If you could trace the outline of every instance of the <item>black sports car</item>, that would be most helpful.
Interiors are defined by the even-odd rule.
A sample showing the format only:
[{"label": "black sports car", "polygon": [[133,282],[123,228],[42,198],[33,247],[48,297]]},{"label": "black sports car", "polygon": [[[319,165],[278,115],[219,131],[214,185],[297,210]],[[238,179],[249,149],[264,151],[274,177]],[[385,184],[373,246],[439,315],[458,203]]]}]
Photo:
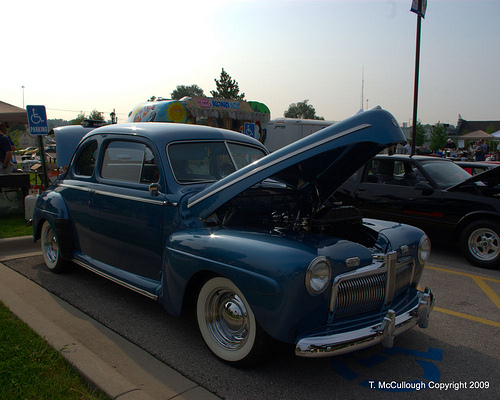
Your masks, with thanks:
[{"label": "black sports car", "polygon": [[494,168],[474,176],[450,160],[435,157],[395,155],[378,155],[367,163],[339,188],[335,195],[337,200],[341,201],[346,205],[355,205],[365,216],[395,221],[420,227],[429,235],[432,241],[459,245],[465,257],[474,265],[489,268],[500,268],[500,184],[500,168]]}]

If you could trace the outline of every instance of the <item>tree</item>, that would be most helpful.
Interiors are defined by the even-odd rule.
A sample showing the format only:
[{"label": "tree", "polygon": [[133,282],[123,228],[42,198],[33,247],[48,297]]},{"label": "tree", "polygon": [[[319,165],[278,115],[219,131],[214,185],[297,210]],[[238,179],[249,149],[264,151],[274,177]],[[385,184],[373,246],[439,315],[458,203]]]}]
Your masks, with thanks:
[{"label": "tree", "polygon": [[177,85],[176,89],[171,93],[171,99],[178,100],[186,96],[193,97],[206,97],[202,88],[195,84],[189,86],[183,85]]},{"label": "tree", "polygon": [[82,121],[86,119],[86,116],[84,112],[80,112],[76,118],[70,121],[72,125],[77,125],[81,124]]},{"label": "tree", "polygon": [[89,118],[90,119],[92,120],[105,121],[105,119],[102,112],[100,112],[95,109],[90,113]]},{"label": "tree", "polygon": [[442,124],[439,121],[436,125],[431,127],[430,134],[431,145],[430,146],[431,150],[436,150],[443,149],[447,141],[447,136],[446,127]]},{"label": "tree", "polygon": [[77,125],[81,124],[83,120],[88,119],[101,121],[105,121],[104,117],[102,112],[100,112],[95,109],[89,114],[88,118],[83,111],[78,114],[77,118],[74,119],[69,122],[73,125]]},{"label": "tree", "polygon": [[489,126],[487,127],[485,132],[489,134],[495,133],[496,131],[495,126],[493,124],[489,124],[491,125],[487,125]]},{"label": "tree", "polygon": [[222,99],[243,100],[245,96],[245,93],[239,94],[239,86],[237,82],[233,79],[231,77],[222,67],[222,70],[220,80],[214,79],[216,86],[217,90],[210,92],[213,97]]},{"label": "tree", "polygon": [[314,107],[308,103],[307,99],[302,102],[294,103],[290,104],[288,109],[284,113],[284,117],[289,118],[312,119],[321,120],[325,119],[322,117],[316,116],[316,112]]},{"label": "tree", "polygon": [[423,146],[427,140],[427,135],[424,128],[421,123],[421,121],[419,121],[417,122],[416,133],[416,140],[415,145],[418,146]]}]

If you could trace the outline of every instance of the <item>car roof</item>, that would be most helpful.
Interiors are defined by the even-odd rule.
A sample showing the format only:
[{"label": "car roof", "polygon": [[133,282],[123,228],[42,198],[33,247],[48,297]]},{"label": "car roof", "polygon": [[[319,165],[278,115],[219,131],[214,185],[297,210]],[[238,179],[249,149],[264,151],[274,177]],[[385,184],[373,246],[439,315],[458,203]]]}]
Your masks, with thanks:
[{"label": "car roof", "polygon": [[380,154],[375,157],[381,159],[391,159],[410,160],[410,159],[418,161],[437,161],[435,160],[446,162],[453,162],[452,160],[444,158],[432,156],[420,155],[414,155],[412,156],[404,154],[398,154],[392,155],[384,154]]},{"label": "car roof", "polygon": [[86,138],[92,136],[97,135],[114,134],[146,137],[154,141],[157,145],[162,146],[174,141],[207,140],[229,140],[246,143],[264,148],[264,146],[257,140],[241,133],[223,129],[199,125],[153,122],[145,122],[141,123],[132,123],[109,125],[95,129],[86,135]]}]

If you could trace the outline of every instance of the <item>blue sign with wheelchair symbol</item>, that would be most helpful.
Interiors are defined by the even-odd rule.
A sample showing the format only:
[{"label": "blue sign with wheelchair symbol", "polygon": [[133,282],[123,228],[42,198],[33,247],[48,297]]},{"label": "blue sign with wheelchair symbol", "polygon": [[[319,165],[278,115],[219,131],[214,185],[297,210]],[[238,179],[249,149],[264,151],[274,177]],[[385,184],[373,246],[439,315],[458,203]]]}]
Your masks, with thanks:
[{"label": "blue sign with wheelchair symbol", "polygon": [[244,127],[244,134],[251,137],[255,138],[255,123],[245,122]]},{"label": "blue sign with wheelchair symbol", "polygon": [[28,119],[28,123],[29,129],[31,135],[45,135],[49,133],[47,121],[46,112],[45,106],[41,105],[35,106],[28,106],[26,107]]}]

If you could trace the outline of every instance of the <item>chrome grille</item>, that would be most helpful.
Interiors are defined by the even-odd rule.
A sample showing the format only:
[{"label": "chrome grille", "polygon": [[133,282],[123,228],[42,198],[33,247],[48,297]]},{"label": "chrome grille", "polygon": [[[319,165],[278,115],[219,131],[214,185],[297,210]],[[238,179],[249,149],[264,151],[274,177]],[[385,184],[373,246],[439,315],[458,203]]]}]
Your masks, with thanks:
[{"label": "chrome grille", "polygon": [[333,286],[330,310],[334,319],[339,319],[377,310],[381,310],[384,305],[388,305],[394,297],[406,289],[413,279],[414,271],[414,263],[413,258],[409,257],[397,260],[395,252],[386,255],[377,257],[375,262],[371,265],[352,272],[340,275],[336,277]]},{"label": "chrome grille", "polygon": [[386,273],[376,275],[356,278],[343,281],[339,284],[337,295],[337,307],[335,311],[335,318],[342,318],[353,315],[359,314],[364,312],[373,311],[381,308],[384,302],[386,282]]}]

